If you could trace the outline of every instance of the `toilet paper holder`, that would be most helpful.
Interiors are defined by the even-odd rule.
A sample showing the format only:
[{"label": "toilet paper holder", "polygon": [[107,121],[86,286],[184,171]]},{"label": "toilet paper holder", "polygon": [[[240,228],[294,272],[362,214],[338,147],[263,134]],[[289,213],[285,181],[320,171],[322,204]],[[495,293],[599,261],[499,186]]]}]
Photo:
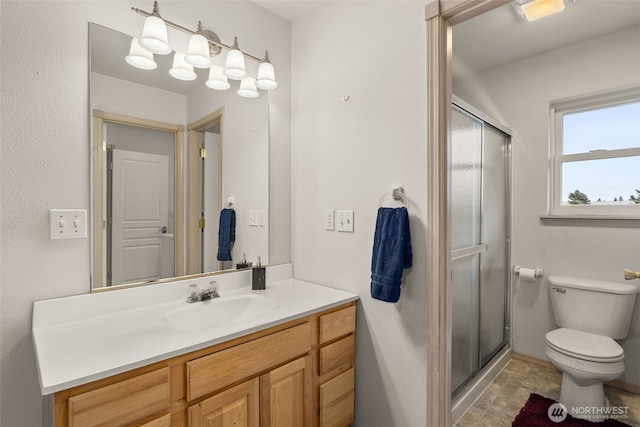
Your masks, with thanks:
[{"label": "toilet paper holder", "polygon": [[531,269],[525,268],[518,266],[514,266],[513,270],[515,275],[518,276],[521,274],[521,270],[524,274],[526,271],[526,276],[531,276],[531,272],[533,272],[533,277],[535,278],[539,278],[543,277],[544,273],[542,269]]}]

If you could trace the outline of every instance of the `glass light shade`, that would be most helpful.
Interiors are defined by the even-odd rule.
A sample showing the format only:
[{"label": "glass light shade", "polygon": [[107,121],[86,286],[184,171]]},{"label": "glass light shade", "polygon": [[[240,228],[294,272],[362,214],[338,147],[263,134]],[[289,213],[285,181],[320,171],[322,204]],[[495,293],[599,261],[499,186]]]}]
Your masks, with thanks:
[{"label": "glass light shade", "polygon": [[240,80],[246,77],[247,75],[244,56],[240,50],[236,49],[233,49],[228,52],[226,62],[226,66],[224,71],[224,75],[231,79]]},{"label": "glass light shade", "polygon": [[241,80],[240,87],[237,92],[238,95],[247,98],[257,98],[259,95],[256,85],[256,79],[250,76],[247,76]]},{"label": "glass light shade", "polygon": [[195,72],[193,71],[193,67],[184,60],[185,54],[179,52],[175,52],[172,68],[169,71],[170,75],[175,78],[181,80],[187,81],[194,80],[197,76]]},{"label": "glass light shade", "polygon": [[225,90],[230,88],[230,84],[227,78],[223,73],[223,67],[213,64],[210,69],[209,73],[209,77],[205,84],[210,88],[217,90]]},{"label": "glass light shade", "polygon": [[138,38],[134,37],[131,42],[129,55],[125,57],[126,62],[134,67],[145,70],[152,70],[157,68],[157,64],[153,58],[153,53],[147,50],[140,46]]},{"label": "glass light shade", "polygon": [[553,14],[564,10],[565,6],[563,0],[534,0],[520,5],[522,11],[528,21],[533,21]]},{"label": "glass light shade", "polygon": [[264,61],[260,63],[258,70],[258,76],[256,81],[256,85],[259,89],[268,90],[272,90],[277,88],[278,84],[275,79],[275,71],[273,66],[269,61]]},{"label": "glass light shade", "polygon": [[212,62],[210,57],[209,44],[206,38],[200,34],[195,34],[190,37],[188,48],[188,52],[185,58],[186,62],[197,68],[208,68],[211,66]]},{"label": "glass light shade", "polygon": [[157,54],[170,54],[171,49],[168,43],[168,31],[165,22],[160,18],[156,16],[150,16],[145,19],[142,36],[139,42],[141,46],[150,51]]}]

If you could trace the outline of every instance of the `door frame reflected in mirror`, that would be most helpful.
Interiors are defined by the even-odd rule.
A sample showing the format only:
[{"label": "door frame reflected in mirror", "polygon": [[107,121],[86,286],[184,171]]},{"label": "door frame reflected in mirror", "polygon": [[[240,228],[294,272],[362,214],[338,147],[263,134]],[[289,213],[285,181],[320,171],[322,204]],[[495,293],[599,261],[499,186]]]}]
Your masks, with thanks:
[{"label": "door frame reflected in mirror", "polygon": [[[188,244],[187,253],[187,274],[204,274],[202,253],[203,245],[203,225],[201,221],[203,217],[204,208],[203,161],[202,153],[204,137],[204,133],[217,124],[220,128],[220,154],[224,143],[224,106],[188,125],[189,140],[188,149],[188,163],[189,175],[188,179],[189,191],[187,222],[187,240]],[[220,196],[224,187],[222,168],[224,164],[220,161]],[[217,270],[222,271],[223,267]]]},{"label": "door frame reflected in mirror", "polygon": [[184,220],[184,126],[107,112],[100,110],[93,110],[93,187],[94,191],[93,200],[93,264],[92,291],[106,289],[107,285],[105,278],[105,264],[106,250],[105,233],[107,220],[104,216],[105,209],[106,144],[104,128],[107,123],[113,123],[175,133],[174,154],[175,158],[174,171],[174,210],[176,226],[174,232],[174,276],[184,276],[185,249],[185,239],[183,227],[179,226]]}]

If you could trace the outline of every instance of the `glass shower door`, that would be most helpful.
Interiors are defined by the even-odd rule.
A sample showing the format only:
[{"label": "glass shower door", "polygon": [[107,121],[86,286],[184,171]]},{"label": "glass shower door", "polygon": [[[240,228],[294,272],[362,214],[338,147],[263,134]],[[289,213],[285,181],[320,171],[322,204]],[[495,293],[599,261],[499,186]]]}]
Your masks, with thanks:
[{"label": "glass shower door", "polygon": [[508,198],[506,150],[508,146],[508,136],[464,110],[454,107],[452,115],[451,179],[452,193],[452,271],[451,275],[452,319],[452,390],[459,391],[506,343],[506,305],[508,274]]}]

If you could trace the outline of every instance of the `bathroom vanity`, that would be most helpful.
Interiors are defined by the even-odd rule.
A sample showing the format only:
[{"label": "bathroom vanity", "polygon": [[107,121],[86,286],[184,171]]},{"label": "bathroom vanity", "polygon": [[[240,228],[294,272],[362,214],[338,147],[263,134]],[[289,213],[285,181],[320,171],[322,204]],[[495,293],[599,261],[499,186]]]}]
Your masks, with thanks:
[{"label": "bathroom vanity", "polygon": [[[133,425],[138,426],[347,426],[354,420],[355,342],[356,295],[292,279],[268,282],[266,291],[254,291],[243,285],[243,273],[239,271],[218,279],[221,297],[217,300],[187,304],[184,300],[187,285],[194,282],[161,284],[147,306],[134,304],[147,289],[134,289],[36,302],[34,306],[34,336],[42,393],[53,397],[53,426]],[[276,303],[266,310],[259,305],[258,314],[237,320],[229,313],[229,322],[212,325],[201,319],[215,310],[225,312],[227,303],[243,310],[255,305],[262,297]],[[174,323],[172,315],[175,311],[188,322]],[[71,304],[80,304],[76,314],[70,315]],[[242,306],[244,299],[250,300],[249,306]]]}]

